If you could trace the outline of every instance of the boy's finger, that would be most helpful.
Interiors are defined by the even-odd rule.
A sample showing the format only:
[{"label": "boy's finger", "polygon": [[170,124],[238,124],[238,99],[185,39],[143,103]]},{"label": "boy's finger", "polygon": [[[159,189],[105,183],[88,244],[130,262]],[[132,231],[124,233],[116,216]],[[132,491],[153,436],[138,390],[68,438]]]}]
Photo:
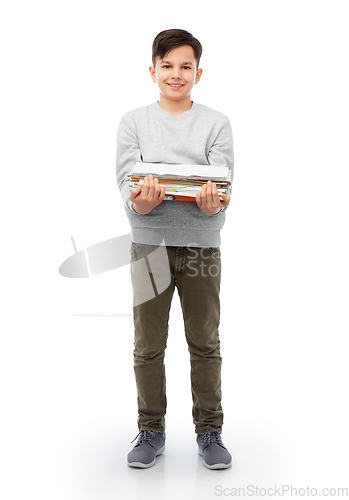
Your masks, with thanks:
[{"label": "boy's finger", "polygon": [[213,183],[212,190],[212,195],[213,201],[218,202],[216,201],[220,202],[220,198],[218,192],[217,187],[215,183]]},{"label": "boy's finger", "polygon": [[163,186],[160,187],[160,191],[159,198],[162,199],[163,199],[165,195],[165,187]]},{"label": "boy's finger", "polygon": [[149,184],[148,177],[146,177],[145,176],[144,181],[142,193],[144,196],[147,196],[149,191]]},{"label": "boy's finger", "polygon": [[205,203],[206,201],[206,185],[205,183],[202,187],[201,192],[201,198],[200,196],[201,203]]},{"label": "boy's finger", "polygon": [[142,189],[142,187],[141,186],[137,186],[131,190],[131,194],[135,195],[136,197],[139,194]]},{"label": "boy's finger", "polygon": [[137,186],[131,190],[130,196],[130,200],[133,201],[134,201],[136,197],[140,194],[141,190],[141,186]]},{"label": "boy's finger", "polygon": [[161,186],[160,186],[157,178],[155,178],[154,187],[154,191],[155,197],[158,197],[161,193]]},{"label": "boy's finger", "polygon": [[197,203],[200,208],[203,206],[204,198],[205,194],[204,191],[204,187],[203,185],[199,191],[198,190],[197,197]]},{"label": "boy's finger", "polygon": [[148,180],[148,189],[147,196],[149,197],[153,197],[154,193],[154,182],[153,177],[150,173]]},{"label": "boy's finger", "polygon": [[212,197],[212,185],[211,181],[208,181],[207,186],[207,201],[211,201]]},{"label": "boy's finger", "polygon": [[149,183],[150,187],[154,190],[156,186],[156,179],[151,173],[149,176]]},{"label": "boy's finger", "polygon": [[152,190],[152,195],[156,197],[158,196],[158,179],[154,177],[153,176],[151,184]]},{"label": "boy's finger", "polygon": [[230,196],[227,195],[223,193],[223,202],[224,206],[228,206],[230,202]]}]

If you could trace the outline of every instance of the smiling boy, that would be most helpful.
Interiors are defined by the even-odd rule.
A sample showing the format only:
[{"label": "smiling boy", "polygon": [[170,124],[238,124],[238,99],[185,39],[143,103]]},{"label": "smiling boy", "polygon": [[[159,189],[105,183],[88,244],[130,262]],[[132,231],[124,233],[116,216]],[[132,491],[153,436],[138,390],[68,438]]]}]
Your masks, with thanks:
[{"label": "smiling boy", "polygon": [[[208,181],[198,193],[195,201],[166,200],[164,187],[151,175],[145,178],[144,185],[129,190],[128,175],[135,162],[229,166],[233,179],[233,139],[229,118],[222,113],[191,100],[192,89],[200,80],[203,71],[199,67],[202,50],[200,42],[185,30],[174,29],[160,32],[153,41],[150,75],[160,92],[159,101],[133,110],[122,116],[117,133],[117,180],[131,229],[131,254],[133,262],[140,261],[165,241],[171,278],[171,283],[166,290],[147,301],[134,307],[134,368],[137,390],[139,436],[137,443],[127,456],[128,466],[145,468],[154,465],[157,457],[165,450],[165,438],[166,388],[164,358],[168,332],[169,311],[175,287],[180,297],[191,365],[192,411],[199,453],[206,468],[217,469],[230,467],[233,459],[221,440],[223,413],[221,403],[221,363],[219,334],[220,308],[219,296],[221,275],[220,233],[225,221],[225,213],[231,197],[223,194],[220,201],[215,183]],[[139,285],[131,264],[131,275],[134,293]],[[202,273],[203,266],[214,271]],[[153,280],[151,269],[148,278]]]},{"label": "smiling boy", "polygon": [[149,69],[152,80],[157,83],[160,93],[160,99],[159,104],[162,109],[174,115],[178,115],[192,108],[191,94],[194,84],[198,83],[202,74],[202,69],[196,69],[196,63],[195,56],[192,46],[184,45],[174,49],[161,60],[159,56],[156,58],[155,67],[150,65]]}]

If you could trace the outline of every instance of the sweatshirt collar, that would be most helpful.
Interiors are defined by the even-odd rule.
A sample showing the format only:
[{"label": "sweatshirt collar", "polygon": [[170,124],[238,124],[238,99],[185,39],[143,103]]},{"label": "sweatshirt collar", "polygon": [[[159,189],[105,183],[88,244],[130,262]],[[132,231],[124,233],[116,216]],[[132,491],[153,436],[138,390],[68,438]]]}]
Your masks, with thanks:
[{"label": "sweatshirt collar", "polygon": [[180,121],[187,118],[190,115],[192,115],[196,113],[197,108],[197,104],[193,101],[192,102],[192,106],[189,110],[185,111],[178,115],[174,115],[162,109],[156,101],[153,105],[153,106],[156,112],[169,120],[174,121]]}]

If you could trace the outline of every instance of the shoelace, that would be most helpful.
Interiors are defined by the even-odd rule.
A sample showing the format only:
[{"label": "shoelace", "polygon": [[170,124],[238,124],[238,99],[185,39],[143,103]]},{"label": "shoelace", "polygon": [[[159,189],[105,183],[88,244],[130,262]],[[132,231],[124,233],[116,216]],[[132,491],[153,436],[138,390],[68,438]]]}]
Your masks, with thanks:
[{"label": "shoelace", "polygon": [[145,443],[146,442],[147,442],[152,446],[154,447],[151,442],[151,440],[155,438],[155,432],[150,430],[141,430],[137,436],[135,437],[133,441],[131,441],[131,444],[138,438],[136,445],[140,445]]},{"label": "shoelace", "polygon": [[222,441],[221,436],[218,430],[212,430],[203,434],[202,439],[203,448],[205,448],[211,443],[216,443],[225,448]]}]

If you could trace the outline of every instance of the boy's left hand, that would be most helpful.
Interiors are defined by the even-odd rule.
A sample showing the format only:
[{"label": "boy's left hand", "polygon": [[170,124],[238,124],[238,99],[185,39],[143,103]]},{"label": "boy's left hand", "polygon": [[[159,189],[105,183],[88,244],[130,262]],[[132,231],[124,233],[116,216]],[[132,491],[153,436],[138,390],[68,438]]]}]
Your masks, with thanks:
[{"label": "boy's left hand", "polygon": [[208,181],[198,192],[196,196],[196,200],[197,204],[202,211],[208,215],[212,215],[217,214],[220,210],[222,208],[229,205],[230,201],[230,196],[223,193],[222,195],[223,201],[220,200],[217,189],[216,185],[213,181]]}]

